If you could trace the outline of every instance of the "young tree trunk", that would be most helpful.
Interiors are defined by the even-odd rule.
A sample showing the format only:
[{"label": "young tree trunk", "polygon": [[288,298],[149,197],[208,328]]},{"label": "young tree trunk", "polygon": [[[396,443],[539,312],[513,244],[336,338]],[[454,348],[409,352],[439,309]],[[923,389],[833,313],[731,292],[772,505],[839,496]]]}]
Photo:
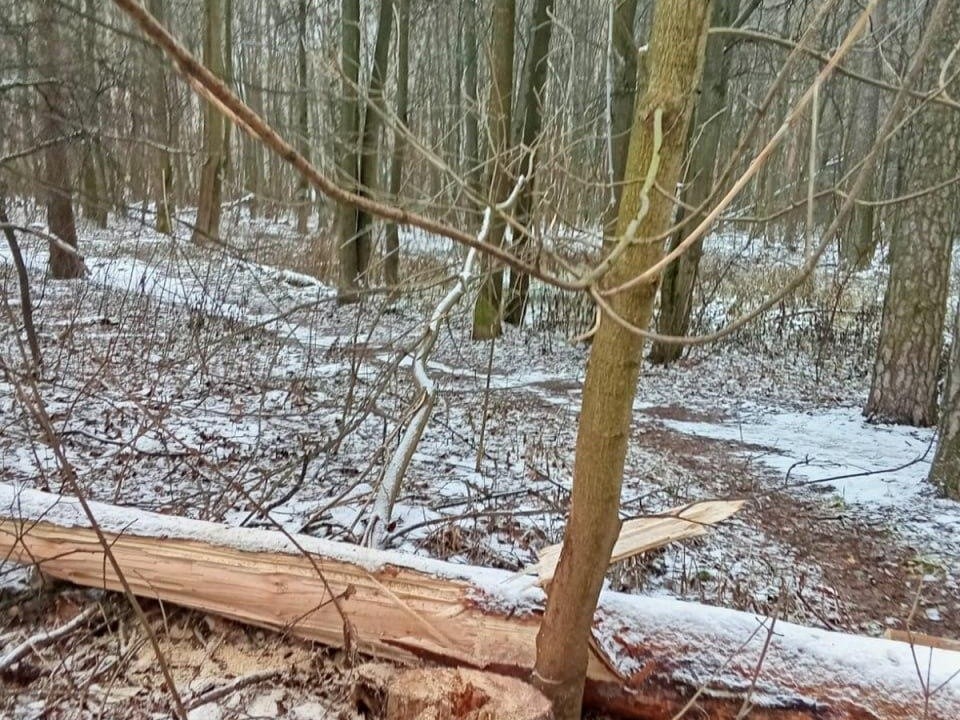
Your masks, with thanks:
[{"label": "young tree trunk", "polygon": [[84,145],[80,171],[81,193],[81,209],[84,217],[94,223],[98,228],[105,229],[108,224],[108,209],[109,205],[106,192],[105,179],[100,171],[103,164],[101,147],[97,138],[91,138]]},{"label": "young tree trunk", "polygon": [[[44,151],[43,179],[46,190],[47,220],[50,234],[59,239],[59,243],[51,241],[49,245],[49,273],[55,279],[74,279],[83,276],[84,268],[82,259],[76,251],[78,246],[72,197],[71,176],[67,141],[51,143]],[[39,22],[44,39],[42,43],[42,76],[49,78],[56,78],[55,82],[39,86],[42,99],[42,119],[43,137],[48,140],[63,138],[67,133],[63,115],[65,104],[62,78],[66,70],[66,62],[61,41],[59,23],[64,19],[54,3],[41,3]]]},{"label": "young tree trunk", "polygon": [[[409,46],[409,30],[410,0],[397,0],[397,70],[396,115],[401,127],[395,129],[393,151],[391,159],[389,196],[394,203],[398,203],[402,186],[404,154],[406,143],[403,133],[406,129],[408,118]],[[399,229],[397,223],[391,223],[386,227],[384,266],[385,282],[388,287],[395,288],[399,285],[399,266],[400,256]]]},{"label": "young tree trunk", "polygon": [[[308,74],[306,45],[307,25],[307,0],[298,0],[297,15],[297,33],[298,41],[297,64],[297,80],[298,84],[296,100],[297,148],[305,158],[310,159],[310,137],[308,95]],[[311,207],[310,198],[311,192],[307,178],[299,177],[296,196],[297,208],[297,232],[302,235],[306,234]]]},{"label": "young tree trunk", "polygon": [[[520,140],[523,149],[519,164],[519,172],[530,174],[517,200],[516,219],[522,227],[535,232],[530,226],[534,199],[534,181],[536,157],[534,153],[542,129],[544,94],[547,74],[549,49],[553,23],[552,16],[554,0],[535,0],[532,19],[532,38],[526,62],[522,114]],[[517,326],[522,324],[526,309],[529,286],[529,276],[512,268],[509,273],[509,289],[504,311],[504,321]],[[524,233],[513,245],[514,254],[529,261],[530,237]]]},{"label": "young tree trunk", "polygon": [[[359,0],[341,0],[341,71],[342,75],[339,129],[340,148],[338,166],[340,182],[345,189],[355,191],[359,180],[358,156],[359,116],[358,92],[360,60],[360,9]],[[337,209],[336,232],[339,266],[338,300],[341,304],[359,301],[359,284],[364,271],[357,233],[357,214],[355,208],[340,204]]]},{"label": "young tree trunk", "polygon": [[[508,156],[512,106],[515,18],[516,0],[494,0],[491,7],[492,19],[490,48],[491,66],[490,71],[491,79],[490,98],[488,108],[488,130],[490,141],[491,163],[490,197],[494,204],[507,198],[511,188],[511,181]],[[503,271],[484,261],[484,276],[474,308],[472,336],[474,340],[493,339],[501,334],[501,306],[503,287]],[[506,225],[499,213],[494,213],[488,238],[490,244],[499,246],[502,242]]]},{"label": "young tree trunk", "polygon": [[[692,154],[686,172],[686,183],[682,197],[688,207],[699,207],[705,203],[712,191],[721,134],[729,114],[726,108],[729,71],[730,65],[727,41],[722,35],[714,35],[709,38],[707,43],[704,75],[695,113]],[[702,241],[698,241],[664,271],[661,293],[658,333],[666,335],[683,336],[689,331],[694,290],[702,254]],[[711,24],[716,27],[728,27],[738,18],[741,0],[715,0]],[[651,347],[650,360],[656,364],[668,364],[679,359],[684,347],[680,345],[655,342]],[[698,225],[710,208],[706,207],[672,236],[670,244],[671,251],[681,243],[689,229]],[[681,209],[678,216],[682,219],[690,213]]]},{"label": "young tree trunk", "polygon": [[[100,229],[107,228],[109,204],[105,179],[100,172],[102,165],[102,149],[98,132],[94,130],[83,145],[80,167],[80,204],[83,217],[91,221]],[[89,79],[88,83],[93,89],[84,93],[85,101],[89,104],[87,112],[98,114],[100,97],[99,86],[99,67],[96,61],[98,54],[97,29],[99,4],[92,0],[85,0],[83,8],[86,18],[82,24],[82,48],[85,66],[84,71]]]},{"label": "young tree trunk", "polygon": [[[166,78],[166,64],[158,50],[150,47],[147,57],[151,65],[147,70],[152,82],[152,102],[154,129],[154,135],[160,145],[169,147],[172,143],[170,96],[168,92]],[[173,197],[173,165],[170,152],[162,147],[157,147],[154,153],[154,200],[156,207],[156,228],[159,233],[172,234],[175,205]],[[163,0],[150,0],[149,9],[152,15],[162,22],[165,17]]]},{"label": "young tree trunk", "polygon": [[[203,111],[204,141],[204,161],[201,172],[198,196],[197,216],[193,234],[193,242],[200,244],[206,243],[219,237],[223,175],[227,159],[229,124],[219,111],[205,103]],[[223,78],[226,70],[226,46],[225,35],[229,34],[226,3],[230,0],[205,0],[205,19],[203,57],[205,66],[217,76]]]},{"label": "young tree trunk", "polygon": [[[960,232],[960,185],[952,183],[933,192],[928,192],[914,201],[890,243],[890,269],[878,347],[875,360],[870,394],[864,413],[874,420],[921,426],[934,425],[937,419],[937,387],[948,292],[953,242]],[[959,168],[960,112],[931,104],[921,111],[911,129],[916,144],[906,170],[904,188],[908,193],[936,186],[955,175]],[[936,29],[938,33],[923,75],[932,86],[954,49],[954,44],[960,35],[960,5],[953,2],[946,22]],[[954,75],[946,90],[953,96],[960,84]]]},{"label": "young tree trunk", "polygon": [[479,198],[481,194],[482,173],[479,133],[478,64],[477,0],[464,0],[463,40],[464,68],[463,93],[466,103],[464,118],[464,156],[463,169],[468,189]]},{"label": "young tree trunk", "polygon": [[[244,134],[241,141],[244,191],[252,196],[249,205],[250,217],[259,217],[262,213],[263,175],[264,153],[262,144],[256,139]],[[262,89],[263,79],[263,54],[260,42],[253,42],[253,50],[243,47],[237,58],[242,67],[239,76],[243,78],[245,84],[240,88],[248,105],[256,112],[263,114],[263,94]],[[259,25],[264,16],[262,0],[257,0],[253,7],[253,19]]]},{"label": "young tree trunk", "polygon": [[[604,314],[594,338],[587,367],[576,448],[570,512],[561,555],[537,641],[538,650],[534,681],[552,699],[558,720],[579,718],[593,616],[608,560],[618,534],[621,483],[643,343],[642,339]],[[620,206],[616,233],[622,237],[639,218],[634,237],[642,239],[659,235],[670,225],[675,204],[651,189],[647,214],[638,218],[642,205],[642,187],[654,157],[654,129],[660,114],[663,137],[655,183],[664,188],[674,188],[680,177],[693,101],[700,79],[712,4],[703,0],[659,0],[655,7],[650,40],[648,85],[635,112],[626,172],[627,179]],[[631,243],[613,264],[604,286],[617,286],[647,270],[663,255],[662,243]],[[648,327],[658,283],[652,280],[609,298],[614,311],[634,326]]]},{"label": "young tree trunk", "polygon": [[[876,229],[876,207],[869,205],[858,205],[853,211],[848,232],[840,239],[841,260],[848,266],[855,269],[865,269],[872,261],[878,241]],[[859,162],[866,156],[876,139],[879,127],[881,96],[881,89],[875,86],[863,84],[860,90],[858,118],[853,136],[851,158],[852,162]],[[884,76],[884,62],[881,44],[883,33],[887,32],[886,23],[886,0],[879,0],[872,22],[873,30],[867,41],[873,45],[863,63],[862,72],[870,77],[879,78]],[[877,189],[881,184],[876,176],[870,179],[863,191],[861,201],[872,201],[876,199]],[[882,178],[882,170],[876,174]]]},{"label": "young tree trunk", "polygon": [[613,10],[611,61],[614,65],[609,78],[609,153],[608,162],[610,166],[611,196],[604,215],[604,231],[605,241],[616,232],[616,224],[626,163],[638,83],[638,60],[634,29],[638,1],[634,0],[617,0]]},{"label": "young tree trunk", "polygon": [[[375,197],[380,186],[379,173],[379,136],[383,123],[381,114],[383,110],[383,91],[388,67],[390,39],[393,20],[393,0],[380,0],[377,31],[361,141],[359,164],[360,192],[369,197]],[[362,272],[369,273],[374,241],[372,216],[365,212],[357,211],[357,222],[358,261]]]}]

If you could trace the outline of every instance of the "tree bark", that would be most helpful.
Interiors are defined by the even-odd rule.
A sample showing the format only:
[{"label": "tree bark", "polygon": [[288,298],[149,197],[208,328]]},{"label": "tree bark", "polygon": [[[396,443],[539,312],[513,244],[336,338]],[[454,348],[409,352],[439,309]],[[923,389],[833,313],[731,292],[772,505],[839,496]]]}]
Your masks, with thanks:
[{"label": "tree bark", "polygon": [[[402,187],[404,158],[406,143],[404,132],[407,128],[408,116],[409,53],[409,34],[410,0],[397,0],[397,68],[396,117],[401,126],[394,129],[394,144],[391,159],[389,194],[392,201],[398,203]],[[385,282],[388,287],[395,288],[399,286],[399,269],[400,255],[399,228],[396,223],[391,223],[386,226],[384,264]]]},{"label": "tree bark", "polygon": [[[341,71],[342,75],[339,129],[340,150],[338,167],[340,184],[349,191],[356,191],[359,180],[358,153],[359,135],[359,101],[358,97],[360,56],[360,9],[359,0],[341,0]],[[342,304],[359,301],[359,287],[364,268],[361,262],[362,254],[357,234],[357,214],[355,208],[342,204],[337,207],[337,226],[335,235],[338,243],[339,272],[338,301]]]},{"label": "tree bark", "polygon": [[[549,49],[553,25],[552,16],[554,0],[534,0],[532,20],[532,37],[525,67],[524,93],[520,136],[521,154],[518,171],[529,175],[517,201],[516,210],[516,220],[520,226],[532,232],[537,232],[531,226],[534,197],[536,166],[535,151],[542,128]],[[509,289],[504,311],[504,321],[516,326],[521,325],[526,311],[530,279],[527,274],[511,268],[509,275]],[[524,233],[514,243],[514,254],[530,261],[530,236]]]},{"label": "tree bark", "polygon": [[29,285],[29,277],[28,270],[6,210],[6,202],[7,188],[4,182],[0,179],[0,222],[5,226],[3,230],[15,269],[17,274],[21,313],[33,364],[33,371],[38,378],[42,368],[43,360],[33,319],[33,305]]},{"label": "tree bark", "polygon": [[[83,144],[82,159],[80,165],[80,181],[81,185],[80,204],[83,217],[94,223],[98,228],[105,229],[108,223],[109,205],[107,194],[106,179],[100,171],[103,164],[101,143],[98,131],[94,130]],[[98,115],[100,95],[98,88],[100,84],[98,63],[96,61],[98,54],[97,40],[98,4],[93,0],[85,0],[83,9],[88,18],[83,22],[82,45],[88,82],[95,89],[84,93],[90,111]]]},{"label": "tree bark", "polygon": [[[686,206],[697,208],[704,204],[712,193],[721,134],[730,113],[726,107],[730,63],[727,40],[722,35],[713,35],[707,40],[705,68],[693,126],[697,130],[690,135],[693,142],[682,198]],[[702,240],[695,243],[664,271],[660,297],[660,311],[658,319],[658,333],[665,335],[681,336],[687,334],[690,324],[694,291],[702,255]],[[738,18],[741,0],[715,0],[711,24],[715,27],[728,27]],[[651,349],[650,360],[653,364],[668,364],[678,360],[684,350],[682,345],[654,342]],[[685,237],[688,229],[699,225],[710,208],[708,207],[690,219],[690,223],[673,235],[670,244],[671,250],[677,247]],[[690,213],[681,208],[678,218],[685,219]]]},{"label": "tree bark", "polygon": [[[263,209],[262,197],[264,154],[263,147],[259,140],[243,133],[241,141],[244,191],[252,196],[249,207],[251,217],[260,217]],[[238,88],[243,93],[245,102],[257,113],[262,114],[264,109],[262,86],[263,82],[263,54],[260,42],[254,42],[252,52],[245,48],[238,56],[241,67],[240,77],[244,80],[243,88]],[[259,25],[264,17],[262,0],[257,0],[253,7],[253,21]]]},{"label": "tree bark", "polygon": [[616,0],[613,18],[611,60],[614,64],[610,78],[609,129],[610,133],[608,162],[610,166],[611,197],[604,216],[605,241],[616,232],[616,225],[625,171],[638,84],[638,59],[634,30],[638,0]]},{"label": "tree bark", "polygon": [[[73,191],[67,141],[51,143],[44,151],[43,181],[45,186],[48,229],[60,242],[49,242],[49,274],[56,279],[76,279],[84,274],[84,264],[77,250],[78,245],[72,195]],[[54,3],[41,3],[40,26],[43,30],[42,53],[42,75],[55,81],[38,86],[42,99],[42,131],[44,140],[62,138],[68,133],[64,119],[65,99],[63,85],[66,68],[65,46],[60,40],[60,23],[64,18]]]},{"label": "tree bark", "polygon": [[[468,189],[479,198],[482,193],[482,170],[479,136],[478,54],[478,21],[477,6],[478,0],[463,0],[464,16],[463,44],[464,60],[464,85],[463,90],[466,103],[464,118],[464,156],[463,169]],[[475,223],[476,207],[470,214],[471,221],[466,224],[471,228]]]},{"label": "tree bark", "polygon": [[[172,130],[171,99],[166,80],[166,65],[159,50],[151,47],[148,51],[148,59],[151,65],[147,71],[153,85],[152,100],[154,135],[159,144],[168,147],[173,143]],[[154,153],[154,200],[156,208],[156,228],[158,232],[170,235],[173,230],[173,221],[175,214],[175,202],[173,196],[173,165],[169,151],[163,147],[158,147]],[[150,0],[149,9],[153,16],[163,22],[165,14],[163,0]]]},{"label": "tree bark", "polygon": [[[298,0],[297,13],[297,80],[298,84],[296,102],[297,149],[309,162],[310,156],[310,138],[308,94],[308,62],[306,45],[307,41],[307,0]],[[301,176],[298,180],[296,197],[297,207],[297,232],[302,235],[306,234],[311,208],[310,196],[311,190],[308,180]]]},{"label": "tree bark", "polygon": [[[379,145],[380,133],[383,123],[381,114],[384,110],[383,93],[388,67],[390,40],[393,21],[393,0],[380,0],[377,30],[361,140],[359,163],[359,191],[368,197],[376,197],[380,187],[379,168]],[[357,210],[357,232],[358,262],[362,274],[368,274],[374,245],[373,217],[369,213]]]},{"label": "tree bark", "polygon": [[[960,234],[960,185],[952,183],[914,201],[891,239],[889,276],[884,303],[883,315],[869,398],[864,413],[873,420],[928,427],[937,422],[937,389],[954,237]],[[908,193],[934,186],[960,173],[960,113],[931,103],[922,110],[911,129],[916,145],[907,166],[904,188]],[[960,34],[960,5],[952,3],[944,23],[932,26],[938,34],[924,73],[927,82],[934,85]],[[953,97],[960,85],[954,75],[946,89]]]},{"label": "tree bark", "polygon": [[[202,167],[199,185],[197,213],[192,242],[203,244],[219,238],[223,176],[227,160],[229,124],[224,116],[215,108],[206,103],[203,110],[204,148],[205,158]],[[218,77],[224,78],[227,66],[226,37],[230,31],[226,4],[231,0],[205,0],[205,9],[203,58],[205,66]]]},{"label": "tree bark", "polygon": [[84,143],[80,170],[81,190],[81,208],[83,217],[89,220],[102,230],[108,226],[109,209],[105,178],[100,171],[103,165],[102,154],[102,149],[98,138],[92,137]]},{"label": "tree bark", "polygon": [[[878,242],[876,216],[876,208],[871,205],[858,205],[853,211],[848,232],[840,241],[841,258],[846,265],[854,269],[865,269],[872,261]],[[851,158],[852,162],[859,162],[866,156],[876,139],[879,127],[881,96],[881,88],[864,84],[860,91],[858,118],[853,135]],[[881,49],[882,33],[886,32],[886,0],[879,0],[872,22],[873,28],[869,41],[872,45],[862,65],[862,73],[875,78],[883,77],[884,69],[883,53]],[[861,200],[872,201],[876,199],[877,189],[883,185],[877,177],[872,177],[864,189]]]},{"label": "tree bark", "polygon": [[[938,429],[938,446],[928,479],[948,497],[960,501],[960,307],[954,317],[952,342]],[[945,285],[948,284],[952,245],[950,239],[960,234],[960,192],[954,183],[944,194],[927,198],[922,202],[930,204],[925,218],[931,230],[945,234],[940,239],[946,250],[942,272],[937,273],[940,278],[946,275]],[[937,154],[930,160],[948,162],[947,168],[930,168],[927,172],[937,172],[942,176],[954,173],[960,168],[958,157],[960,150],[960,121],[954,113],[937,112],[925,122],[925,129],[934,136],[931,140],[933,145],[923,145]],[[948,12],[948,19],[942,32],[942,39],[934,56],[934,67],[939,68],[953,50],[952,45],[960,34],[960,8],[954,2]],[[954,73],[953,80],[946,88],[952,98],[960,89],[960,82]],[[936,147],[938,137],[941,142],[950,143],[951,147]],[[941,269],[931,265],[927,270],[931,274]],[[920,242],[922,238],[913,238],[914,243]],[[941,290],[945,295],[949,289],[945,287]],[[909,226],[911,220],[907,219],[905,223]],[[938,129],[937,122],[944,124]]]},{"label": "tree bark", "polygon": [[[576,449],[570,511],[561,557],[538,637],[535,682],[552,700],[558,720],[579,718],[592,619],[608,561],[619,531],[620,490],[643,344],[642,339],[604,314],[594,337],[586,372]],[[625,236],[636,222],[635,239],[615,261],[604,284],[608,287],[619,285],[652,266],[663,254],[662,244],[642,241],[660,234],[670,225],[675,205],[667,198],[651,189],[647,213],[641,217],[643,185],[654,160],[655,125],[661,117],[662,139],[655,182],[664,188],[674,188],[680,176],[695,91],[699,85],[712,3],[701,0],[660,0],[656,3],[650,39],[648,85],[634,115],[624,188],[617,225],[617,236]],[[658,283],[652,280],[609,298],[611,306],[621,317],[639,328],[648,327]]]},{"label": "tree bark", "polygon": [[955,313],[952,345],[946,386],[944,391],[938,429],[938,445],[929,475],[929,480],[947,497],[960,501],[960,309]]},{"label": "tree bark", "polygon": [[[509,154],[512,102],[516,0],[494,0],[491,7],[492,19],[490,48],[491,66],[490,70],[491,82],[488,110],[488,130],[490,141],[490,162],[491,172],[489,196],[495,204],[507,198],[512,186],[509,164]],[[474,308],[472,336],[474,340],[493,339],[501,335],[501,308],[503,289],[503,271],[485,260],[483,279]],[[504,238],[506,223],[499,213],[494,212],[488,238],[490,244],[499,246]]]}]

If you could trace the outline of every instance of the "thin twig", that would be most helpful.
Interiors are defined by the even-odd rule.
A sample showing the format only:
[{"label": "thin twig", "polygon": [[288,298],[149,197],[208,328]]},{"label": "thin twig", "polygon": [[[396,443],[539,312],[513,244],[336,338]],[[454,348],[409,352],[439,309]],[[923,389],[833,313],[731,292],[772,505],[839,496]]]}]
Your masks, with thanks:
[{"label": "thin twig", "polygon": [[31,636],[0,658],[0,672],[7,670],[14,664],[30,653],[40,648],[51,644],[69,635],[82,626],[100,610],[99,605],[92,604],[70,621],[52,630],[40,632]]}]

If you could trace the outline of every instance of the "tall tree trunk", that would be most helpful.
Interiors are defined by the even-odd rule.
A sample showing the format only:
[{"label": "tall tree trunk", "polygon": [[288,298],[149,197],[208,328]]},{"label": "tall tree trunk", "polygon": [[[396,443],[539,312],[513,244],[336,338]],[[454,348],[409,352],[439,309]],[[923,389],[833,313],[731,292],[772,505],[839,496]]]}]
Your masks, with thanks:
[{"label": "tall tree trunk", "polygon": [[[97,156],[102,154],[99,135],[95,130],[92,136],[84,143],[80,171],[80,179],[81,187],[80,200],[83,216],[102,229],[107,227],[108,219],[108,201],[106,195],[105,179],[99,171],[102,164],[102,159]],[[98,19],[98,4],[92,0],[85,0],[84,11],[87,17],[83,20],[82,47],[86,65],[85,72],[89,73],[88,81],[94,90],[86,94],[90,104],[88,110],[93,116],[98,116],[98,109],[99,94],[97,90],[99,70],[96,60],[98,53],[96,32]]]},{"label": "tall tree trunk", "polygon": [[[488,108],[488,128],[491,158],[490,201],[494,203],[504,200],[510,192],[511,178],[509,164],[509,146],[512,102],[515,22],[516,0],[494,0],[491,7],[492,21],[490,40],[491,84]],[[503,287],[503,271],[487,261],[484,265],[485,275],[474,307],[473,336],[475,340],[496,338],[501,334],[501,306]],[[499,246],[503,240],[506,225],[499,213],[493,213],[488,240],[490,244]]]},{"label": "tall tree trunk", "polygon": [[929,481],[939,488],[946,496],[960,501],[960,307],[954,317],[953,336],[947,380],[943,398],[938,428],[938,441],[937,450],[930,470]]},{"label": "tall tree trunk", "polygon": [[81,193],[81,209],[84,217],[93,223],[99,228],[104,229],[108,226],[109,207],[104,177],[101,171],[103,165],[102,152],[99,139],[94,137],[84,143],[80,171]]},{"label": "tall tree trunk", "polygon": [[[49,242],[49,273],[55,279],[74,279],[83,276],[84,267],[82,259],[76,251],[78,246],[72,195],[72,184],[67,141],[53,142],[44,152],[43,178],[46,194],[48,231],[61,242]],[[44,38],[42,42],[42,76],[56,79],[51,83],[39,86],[42,99],[42,126],[44,140],[62,138],[68,133],[63,115],[65,104],[63,85],[67,64],[63,44],[60,40],[60,22],[64,20],[55,3],[41,3],[39,22]]]},{"label": "tall tree trunk", "polygon": [[[841,260],[850,267],[863,270],[872,261],[878,241],[876,229],[876,207],[869,205],[858,205],[853,211],[848,231],[841,239]],[[875,86],[863,84],[860,89],[859,106],[850,159],[854,162],[860,162],[869,151],[878,134],[881,99],[881,89]],[[881,42],[886,30],[886,0],[879,0],[872,22],[873,30],[867,41],[872,45],[862,65],[862,73],[875,78],[883,77],[884,63]],[[876,199],[877,189],[882,185],[877,177],[872,177],[863,190],[861,200],[872,201]]]},{"label": "tall tree trunk", "polygon": [[[682,197],[687,207],[700,207],[712,193],[721,134],[729,115],[726,105],[730,64],[727,41],[722,35],[712,35],[707,42],[704,75],[695,113],[692,154],[686,172],[686,182]],[[702,254],[702,241],[698,241],[666,269],[662,281],[658,330],[659,334],[679,336],[688,334],[695,286]],[[716,27],[728,27],[738,18],[741,0],[715,0],[711,24]],[[656,364],[668,364],[678,359],[684,347],[680,345],[655,342],[651,348],[650,361]],[[692,217],[690,223],[673,235],[670,245],[671,250],[681,243],[689,229],[700,224],[709,207]],[[683,218],[689,214],[681,208],[679,217]]]},{"label": "tall tree trunk", "polygon": [[[308,95],[308,73],[306,44],[307,28],[307,0],[298,0],[297,21],[298,50],[297,55],[297,80],[298,84],[296,102],[297,149],[308,161],[310,157],[310,137]],[[299,177],[296,196],[297,204],[297,233],[306,234],[311,209],[310,196],[310,186],[305,177]]]},{"label": "tall tree trunk", "polygon": [[[913,202],[890,241],[890,270],[869,398],[864,412],[870,419],[919,426],[933,425],[937,419],[937,384],[948,293],[953,241],[960,232],[960,186],[952,183],[934,192],[926,193]],[[920,112],[911,130],[916,145],[906,168],[904,190],[909,193],[942,183],[960,171],[960,113],[931,104]],[[960,5],[953,3],[946,23],[940,27],[924,75],[930,86],[934,85],[960,34]],[[954,78],[947,89],[952,97],[960,85],[954,76],[947,75]],[[947,418],[947,431],[953,420]]]},{"label": "tall tree trunk", "polygon": [[626,165],[638,83],[638,56],[634,30],[638,1],[634,0],[617,0],[613,8],[613,25],[611,29],[611,57],[609,61],[613,64],[608,78],[609,106],[609,118],[608,161],[610,168],[611,196],[604,215],[604,241],[615,233]]},{"label": "tall tree trunk", "polygon": [[[380,0],[379,12],[373,62],[367,97],[361,141],[359,164],[360,192],[369,197],[375,196],[379,188],[379,137],[382,126],[383,92],[387,72],[391,31],[393,20],[393,0]],[[369,274],[374,242],[373,229],[373,218],[367,212],[357,211],[357,224],[358,261],[361,274]]]},{"label": "tall tree trunk", "polygon": [[[604,314],[594,337],[586,372],[576,448],[570,512],[561,555],[538,636],[538,650],[534,681],[553,701],[558,720],[579,718],[592,622],[607,563],[619,530],[620,491],[643,345],[641,338]],[[657,0],[650,38],[648,86],[636,108],[627,163],[626,178],[617,225],[618,235],[625,236],[642,207],[642,188],[654,155],[654,127],[660,112],[663,135],[655,183],[664,188],[673,188],[680,178],[694,96],[700,79],[712,4],[703,0]],[[614,287],[644,272],[663,256],[662,243],[630,243],[615,261],[603,285]],[[658,283],[654,279],[609,298],[613,309],[625,320],[641,328],[648,327]],[[661,234],[671,223],[675,204],[651,188],[648,210],[636,226],[636,238],[650,238]]]},{"label": "tall tree trunk", "polygon": [[[950,360],[938,427],[939,441],[929,478],[945,495],[960,501],[960,308],[954,321]],[[936,157],[926,158],[932,162],[945,162],[944,167],[926,169],[942,177],[954,174],[960,169],[960,140],[960,120],[956,113],[928,107],[926,112],[933,115],[924,121],[925,130],[933,134],[928,143],[926,133],[921,134],[924,150],[936,153]],[[954,183],[950,188],[922,201],[930,206],[924,214],[927,229],[941,233],[941,243],[950,247],[949,238],[960,236],[960,191]],[[953,3],[950,8],[934,65],[937,69],[951,51],[951,47],[960,35],[960,5]],[[948,249],[942,266],[929,266],[928,273],[940,277],[949,277],[950,253]],[[950,96],[955,98],[960,91],[960,81],[954,72],[952,82],[947,87]],[[913,244],[921,243],[922,238],[914,235]],[[937,207],[943,215],[936,218]],[[911,220],[907,219],[903,222],[909,227]]]},{"label": "tall tree trunk", "polygon": [[[536,156],[534,150],[538,142],[542,127],[544,95],[547,74],[549,49],[553,23],[551,16],[555,0],[535,0],[532,19],[532,38],[526,62],[521,124],[520,142],[523,148],[518,171],[529,175],[517,201],[516,219],[521,226],[535,232],[530,226],[533,206]],[[529,276],[512,268],[509,273],[509,290],[504,312],[504,321],[517,326],[522,324],[526,309],[529,286]],[[529,261],[530,237],[524,233],[514,244],[514,254]]]},{"label": "tall tree trunk", "polygon": [[[198,195],[197,215],[193,236],[194,243],[205,243],[219,237],[223,175],[227,159],[228,124],[224,116],[208,104],[204,104],[203,115],[205,160],[202,167]],[[217,76],[223,78],[226,71],[226,47],[225,35],[229,34],[226,3],[230,0],[205,0],[205,16],[203,57],[205,66]]]},{"label": "tall tree trunk", "polygon": [[[153,133],[159,146],[154,153],[154,200],[156,208],[156,228],[159,233],[172,234],[175,205],[173,197],[173,165],[170,152],[166,148],[172,145],[172,119],[171,98],[167,88],[166,65],[161,53],[157,49],[150,47],[147,57],[150,66],[147,71],[152,83]],[[164,0],[150,0],[149,9],[152,15],[163,23],[165,19]]]},{"label": "tall tree trunk", "polygon": [[[249,207],[251,217],[258,217],[262,214],[263,176],[264,155],[262,143],[256,139],[244,134],[241,141],[243,174],[242,189],[251,196]],[[264,110],[262,86],[263,82],[263,59],[262,42],[245,43],[238,56],[238,60],[241,65],[239,76],[243,78],[242,90],[245,96],[245,100],[252,109],[261,114]],[[258,29],[264,17],[262,0],[258,0],[253,6],[253,21]],[[248,44],[254,46],[252,51],[247,49]],[[259,37],[259,32],[253,36]]]},{"label": "tall tree trunk", "polygon": [[[403,166],[406,143],[404,135],[408,120],[409,45],[409,32],[410,0],[397,0],[397,70],[396,115],[400,126],[394,130],[394,145],[391,160],[389,193],[392,201],[398,203],[402,186]],[[397,224],[391,223],[386,227],[384,266],[385,282],[388,287],[395,288],[399,285],[399,267],[400,255],[399,232]]]},{"label": "tall tree trunk", "polygon": [[478,197],[481,195],[482,171],[479,137],[478,56],[478,23],[477,6],[478,0],[464,0],[463,42],[464,68],[463,91],[466,103],[466,109],[464,119],[464,174],[469,190]]},{"label": "tall tree trunk", "polygon": [[[359,0],[341,0],[341,71],[342,75],[339,142],[341,143],[338,162],[339,180],[345,189],[356,191],[359,178],[358,157],[359,123],[359,103],[358,94],[360,59],[360,9]],[[357,234],[357,213],[353,207],[340,204],[337,209],[337,226],[335,235],[338,243],[339,275],[338,300],[341,304],[355,302],[359,299],[358,289],[363,269],[360,260],[359,244]]]}]

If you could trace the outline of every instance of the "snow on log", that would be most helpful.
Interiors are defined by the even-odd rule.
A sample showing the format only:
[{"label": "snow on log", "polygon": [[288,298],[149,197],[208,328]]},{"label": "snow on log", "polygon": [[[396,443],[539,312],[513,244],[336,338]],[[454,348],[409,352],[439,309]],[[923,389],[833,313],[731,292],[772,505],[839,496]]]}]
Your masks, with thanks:
[{"label": "snow on log", "polygon": [[[90,505],[133,592],[338,646],[344,644],[345,632],[338,605],[350,620],[354,646],[374,656],[405,660],[420,659],[523,677],[533,665],[543,593],[534,577],[296,536],[295,542],[280,532],[240,528],[94,503]],[[960,716],[960,653],[807,628],[741,612],[666,599],[605,592],[597,609],[587,691],[588,704],[630,718],[669,718],[693,702],[689,717],[732,718],[847,718],[853,720],[954,720]],[[119,585],[76,499],[0,484],[0,557],[39,565],[47,574],[83,585],[117,590]]]}]

